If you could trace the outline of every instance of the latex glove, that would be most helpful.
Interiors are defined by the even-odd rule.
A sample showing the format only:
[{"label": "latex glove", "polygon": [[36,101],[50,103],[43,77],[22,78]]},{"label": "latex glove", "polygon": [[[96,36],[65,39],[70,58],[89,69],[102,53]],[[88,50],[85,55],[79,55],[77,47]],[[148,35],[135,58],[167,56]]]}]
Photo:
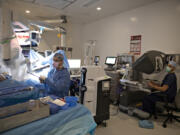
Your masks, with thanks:
[{"label": "latex glove", "polygon": [[46,78],[45,76],[40,76],[39,79],[41,83],[45,83],[44,82]]},{"label": "latex glove", "polygon": [[0,81],[2,81],[6,80],[6,77],[2,74],[0,74]]}]

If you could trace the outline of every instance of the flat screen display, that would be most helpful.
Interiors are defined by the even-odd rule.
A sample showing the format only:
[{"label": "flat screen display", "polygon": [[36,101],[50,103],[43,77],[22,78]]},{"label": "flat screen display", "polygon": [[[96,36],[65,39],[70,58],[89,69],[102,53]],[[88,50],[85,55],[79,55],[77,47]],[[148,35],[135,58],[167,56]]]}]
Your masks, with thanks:
[{"label": "flat screen display", "polygon": [[80,68],[81,66],[81,60],[79,59],[68,59],[68,61],[70,68]]},{"label": "flat screen display", "polygon": [[106,59],[105,64],[110,65],[115,65],[116,63],[116,57],[106,57]]}]

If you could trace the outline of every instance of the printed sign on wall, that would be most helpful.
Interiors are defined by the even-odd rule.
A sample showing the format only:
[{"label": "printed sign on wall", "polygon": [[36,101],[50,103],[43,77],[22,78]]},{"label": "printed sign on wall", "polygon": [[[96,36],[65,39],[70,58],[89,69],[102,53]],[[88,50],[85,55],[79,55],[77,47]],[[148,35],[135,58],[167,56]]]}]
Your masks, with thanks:
[{"label": "printed sign on wall", "polygon": [[24,46],[32,44],[31,43],[29,39],[30,37],[29,32],[17,32],[16,35],[18,41],[20,46]]},{"label": "printed sign on wall", "polygon": [[142,36],[140,35],[134,35],[136,36],[131,36],[130,43],[130,53],[134,54],[135,55],[140,55],[141,53],[141,40]]}]

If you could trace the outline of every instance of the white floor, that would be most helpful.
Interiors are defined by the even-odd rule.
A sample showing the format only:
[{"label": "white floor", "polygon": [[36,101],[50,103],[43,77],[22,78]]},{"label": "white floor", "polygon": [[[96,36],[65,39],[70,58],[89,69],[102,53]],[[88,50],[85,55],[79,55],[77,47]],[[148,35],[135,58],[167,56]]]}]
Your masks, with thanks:
[{"label": "white floor", "polygon": [[151,119],[154,123],[154,129],[146,129],[140,128],[138,125],[138,121],[140,121],[136,118],[129,116],[128,115],[121,112],[120,111],[117,115],[113,116],[111,116],[110,120],[107,121],[107,127],[98,126],[96,130],[95,135],[180,135],[180,123],[174,122],[171,124],[170,122],[167,126],[167,128],[163,128],[162,125],[163,118],[158,118],[158,120]]}]

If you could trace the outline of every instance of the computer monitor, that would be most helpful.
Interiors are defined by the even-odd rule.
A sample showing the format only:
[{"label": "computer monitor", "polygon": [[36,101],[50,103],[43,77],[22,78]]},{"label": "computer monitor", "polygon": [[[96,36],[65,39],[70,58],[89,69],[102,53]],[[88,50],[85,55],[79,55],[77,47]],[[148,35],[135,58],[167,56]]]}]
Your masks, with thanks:
[{"label": "computer monitor", "polygon": [[98,64],[100,60],[100,56],[95,56],[94,61],[95,64],[97,65]]},{"label": "computer monitor", "polygon": [[108,57],[110,56],[106,57],[105,64],[108,65],[112,66],[116,64],[116,61],[117,57],[112,57],[114,56]]},{"label": "computer monitor", "polygon": [[30,50],[22,50],[22,55],[23,53],[24,57],[29,57],[30,53]]},{"label": "computer monitor", "polygon": [[30,35],[31,47],[38,47],[38,46],[40,42],[41,37],[39,32],[37,31],[30,31]]},{"label": "computer monitor", "polygon": [[45,53],[45,57],[51,56],[50,55],[54,52],[50,50],[46,50]]},{"label": "computer monitor", "polygon": [[69,62],[70,69],[77,69],[81,67],[81,59],[68,59],[68,64]]}]

